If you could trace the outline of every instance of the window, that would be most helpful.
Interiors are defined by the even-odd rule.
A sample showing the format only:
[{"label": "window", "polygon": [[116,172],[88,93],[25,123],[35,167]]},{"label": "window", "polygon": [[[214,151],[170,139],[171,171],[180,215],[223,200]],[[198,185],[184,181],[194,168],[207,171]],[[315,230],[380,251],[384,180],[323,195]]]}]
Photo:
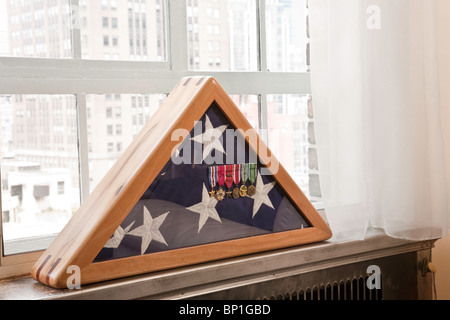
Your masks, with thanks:
[{"label": "window", "polygon": [[80,205],[79,176],[76,172],[79,168],[76,100],[74,95],[62,95],[30,94],[16,95],[0,94],[0,116],[2,129],[1,140],[1,166],[2,188],[1,202],[2,212],[8,212],[3,221],[4,254],[10,254],[17,253],[14,243],[25,237],[40,237],[58,233],[67,222]]},{"label": "window", "polygon": [[[214,3],[206,1],[196,1],[188,0],[188,10],[199,13],[196,19],[188,20],[188,38],[190,70],[212,70],[216,69],[229,71],[233,70],[246,71],[254,71],[258,70],[258,38],[257,21],[258,21],[256,5],[257,1],[250,0],[234,1],[218,1]],[[213,48],[211,43],[216,43],[216,51],[222,56],[214,58],[208,55]],[[220,63],[214,63],[214,59],[219,59]],[[225,45],[221,46],[217,43],[222,43]],[[215,4],[214,8],[208,7]],[[197,23],[200,27],[196,28]],[[198,63],[195,62],[198,57]],[[275,1],[280,3],[283,1]]]},{"label": "window", "polygon": [[58,189],[58,195],[64,195],[65,193],[65,182],[63,181],[58,181],[57,187]]},{"label": "window", "polygon": [[275,154],[294,180],[306,194],[309,194],[309,184],[308,163],[309,154],[308,153],[308,139],[306,138],[308,134],[307,124],[309,123],[308,110],[308,105],[309,95],[290,95],[268,95],[267,99],[268,117],[268,131],[270,147]]},{"label": "window", "polygon": [[118,106],[119,107],[115,107],[115,117],[117,118],[121,118],[122,114],[122,107]]},{"label": "window", "polygon": [[[168,0],[87,1],[81,0],[43,1],[40,7],[26,6],[22,0],[0,1],[0,65],[4,66],[0,75],[0,123],[2,127],[0,142],[2,209],[0,235],[5,245],[1,257],[0,278],[5,265],[18,263],[17,272],[28,272],[37,254],[24,252],[43,250],[60,230],[139,132],[181,77],[188,75],[211,75],[218,80],[270,147],[276,151],[302,189],[306,190],[310,172],[308,138],[311,119],[308,112],[310,88],[306,52],[306,0],[273,0],[269,1],[239,0],[180,0],[176,6],[168,6]],[[27,179],[33,172],[40,179]],[[56,201],[50,206],[46,206],[52,196]],[[9,255],[23,253],[18,260]],[[280,137],[286,137],[286,143],[281,143]]]},{"label": "window", "polygon": [[116,135],[121,135],[122,133],[122,126],[121,124],[117,124],[116,127]]}]

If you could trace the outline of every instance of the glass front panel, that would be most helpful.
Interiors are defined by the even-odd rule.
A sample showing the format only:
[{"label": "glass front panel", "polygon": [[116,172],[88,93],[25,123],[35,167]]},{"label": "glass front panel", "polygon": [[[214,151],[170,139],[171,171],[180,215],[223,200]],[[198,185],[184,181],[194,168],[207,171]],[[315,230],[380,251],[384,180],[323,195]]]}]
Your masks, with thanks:
[{"label": "glass front panel", "polygon": [[[179,146],[176,153],[170,159],[99,253],[95,261],[101,261],[146,254],[229,240],[281,232],[289,230],[308,228],[309,224],[265,167],[261,163],[258,156],[246,143],[242,135],[234,128],[216,105],[212,104],[209,109]],[[256,131],[251,129],[244,132],[250,139],[256,139]]]}]

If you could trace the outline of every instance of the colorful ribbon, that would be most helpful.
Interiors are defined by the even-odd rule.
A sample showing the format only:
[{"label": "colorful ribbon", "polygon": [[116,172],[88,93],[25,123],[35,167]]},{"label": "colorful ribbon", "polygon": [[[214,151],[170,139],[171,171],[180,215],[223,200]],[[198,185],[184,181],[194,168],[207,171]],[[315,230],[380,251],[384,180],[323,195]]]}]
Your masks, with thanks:
[{"label": "colorful ribbon", "polygon": [[255,163],[250,163],[249,166],[249,179],[251,184],[254,184],[256,180],[257,166],[257,164]]},{"label": "colorful ribbon", "polygon": [[216,186],[217,182],[217,172],[216,167],[212,166],[207,169],[209,169],[208,178],[209,176],[209,181],[211,189],[212,189]]},{"label": "colorful ribbon", "polygon": [[232,186],[233,182],[234,166],[232,165],[226,165],[225,168],[226,168],[225,177],[225,182],[228,189],[229,191]]},{"label": "colorful ribbon", "polygon": [[216,171],[217,169],[217,181],[218,185],[222,187],[224,185],[225,179],[225,167],[223,166],[217,166]]},{"label": "colorful ribbon", "polygon": [[239,185],[241,177],[241,165],[239,164],[234,164],[234,184],[235,182],[236,186]]},{"label": "colorful ribbon", "polygon": [[242,184],[245,184],[248,178],[249,163],[245,163],[241,165],[241,170]]}]

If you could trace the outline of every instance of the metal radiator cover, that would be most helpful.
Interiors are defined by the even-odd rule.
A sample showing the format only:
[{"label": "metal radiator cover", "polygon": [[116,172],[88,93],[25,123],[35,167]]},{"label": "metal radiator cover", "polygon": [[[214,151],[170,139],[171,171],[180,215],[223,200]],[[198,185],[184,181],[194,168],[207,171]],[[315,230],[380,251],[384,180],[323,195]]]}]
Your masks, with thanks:
[{"label": "metal radiator cover", "polygon": [[[403,254],[348,264],[343,266],[336,267],[280,278],[276,278],[276,273],[272,276],[277,279],[245,285],[240,285],[238,281],[233,288],[199,295],[194,297],[192,295],[189,299],[260,300],[376,300],[415,299],[419,298],[418,270],[420,258],[417,251]],[[381,289],[370,289],[367,285],[368,274],[367,270],[370,265],[378,266],[381,272],[380,279]]]}]

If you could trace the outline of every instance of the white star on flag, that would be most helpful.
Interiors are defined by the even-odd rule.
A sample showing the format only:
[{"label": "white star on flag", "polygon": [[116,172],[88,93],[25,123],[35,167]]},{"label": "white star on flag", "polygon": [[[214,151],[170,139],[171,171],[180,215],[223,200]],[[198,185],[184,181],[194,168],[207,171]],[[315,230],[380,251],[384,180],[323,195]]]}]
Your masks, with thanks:
[{"label": "white star on flag", "polygon": [[195,212],[200,215],[198,233],[199,233],[209,217],[219,222],[222,222],[215,207],[218,201],[214,197],[212,199],[205,185],[203,185],[202,200],[201,202],[185,209]]},{"label": "white star on flag", "polygon": [[118,248],[124,237],[129,231],[133,225],[134,223],[134,221],[124,229],[120,226],[118,228],[114,233],[113,237],[108,240],[104,247],[107,248]]},{"label": "white star on flag", "polygon": [[206,120],[205,123],[205,132],[190,139],[198,143],[202,143],[204,147],[203,152],[202,160],[205,160],[212,150],[216,150],[224,154],[226,154],[222,144],[219,139],[220,137],[228,126],[229,125],[223,125],[219,127],[214,128],[208,116],[205,115]]},{"label": "white star on flag", "polygon": [[275,186],[276,182],[274,181],[267,184],[266,185],[264,184],[260,173],[258,171],[258,174],[255,187],[256,187],[256,191],[255,195],[250,198],[254,199],[253,212],[252,218],[256,215],[260,208],[262,204],[264,204],[268,206],[273,209],[274,209],[273,205],[270,199],[269,198],[268,194],[272,189]]},{"label": "white star on flag", "polygon": [[169,213],[167,212],[153,219],[148,209],[144,205],[143,210],[143,224],[130,232],[128,234],[135,236],[142,237],[141,250],[141,255],[145,253],[151,242],[153,240],[167,245],[166,241],[160,232],[159,229]]}]

